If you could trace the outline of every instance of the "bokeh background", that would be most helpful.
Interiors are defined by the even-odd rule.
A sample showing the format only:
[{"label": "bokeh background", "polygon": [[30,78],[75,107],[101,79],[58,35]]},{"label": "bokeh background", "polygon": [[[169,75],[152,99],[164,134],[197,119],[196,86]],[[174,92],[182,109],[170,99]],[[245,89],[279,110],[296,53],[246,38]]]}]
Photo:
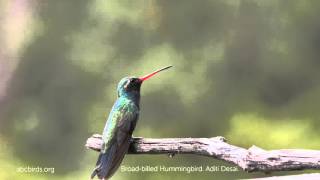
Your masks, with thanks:
[{"label": "bokeh background", "polygon": [[[320,107],[320,24],[319,17],[320,1],[282,0],[242,0],[190,0],[182,1],[160,0],[91,0],[0,0],[0,179],[87,179],[96,162],[97,153],[84,148],[84,143],[91,134],[101,132],[110,109],[116,98],[116,85],[121,78],[128,75],[140,76],[166,65],[175,65],[172,69],[147,82],[142,86],[141,117],[133,135],[147,137],[203,137],[224,136],[233,144],[247,148],[254,144],[266,149],[287,148],[300,148],[319,149]],[[247,173],[240,171],[235,173],[216,172],[212,173],[129,173],[117,172],[113,179],[213,179],[249,178],[276,175],[289,174],[289,172],[275,173],[266,175],[262,173]],[[172,158],[162,155],[127,155],[122,165],[163,165],[167,166],[230,165],[210,158],[187,155],[178,155]],[[16,168],[26,166],[55,167],[55,174],[33,173],[17,173]]]}]

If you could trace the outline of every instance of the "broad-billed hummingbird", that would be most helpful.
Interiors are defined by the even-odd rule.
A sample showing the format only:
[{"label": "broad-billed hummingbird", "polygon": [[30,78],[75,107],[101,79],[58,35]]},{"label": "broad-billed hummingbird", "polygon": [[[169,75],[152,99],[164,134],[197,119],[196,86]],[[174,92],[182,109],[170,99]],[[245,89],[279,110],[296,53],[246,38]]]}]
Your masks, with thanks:
[{"label": "broad-billed hummingbird", "polygon": [[125,155],[128,150],[133,131],[135,129],[136,123],[138,119],[140,107],[139,105],[140,99],[140,88],[142,83],[156,74],[162,71],[172,67],[173,66],[167,66],[142,77],[126,77],[121,80],[118,85],[117,90],[118,94],[118,98],[114,104],[112,108],[103,131],[102,138],[103,142],[99,157],[98,158],[95,169],[91,175],[91,180],[97,175],[101,179],[105,179],[110,178],[117,169],[121,163]]}]

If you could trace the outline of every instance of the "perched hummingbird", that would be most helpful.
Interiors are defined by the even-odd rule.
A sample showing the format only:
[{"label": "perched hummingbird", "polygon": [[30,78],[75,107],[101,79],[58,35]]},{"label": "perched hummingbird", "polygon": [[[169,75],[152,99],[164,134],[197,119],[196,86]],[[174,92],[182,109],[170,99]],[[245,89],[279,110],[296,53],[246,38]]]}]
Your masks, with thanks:
[{"label": "perched hummingbird", "polygon": [[102,147],[96,165],[95,169],[91,175],[91,180],[97,175],[99,179],[105,179],[110,178],[117,169],[121,163],[125,155],[128,150],[133,131],[135,129],[136,123],[138,119],[140,107],[139,108],[140,96],[140,88],[142,83],[156,74],[164,70],[171,68],[173,66],[168,66],[141,77],[126,77],[121,80],[118,85],[117,90],[118,94],[118,98],[114,104],[112,108],[103,131],[102,139],[103,141]]}]

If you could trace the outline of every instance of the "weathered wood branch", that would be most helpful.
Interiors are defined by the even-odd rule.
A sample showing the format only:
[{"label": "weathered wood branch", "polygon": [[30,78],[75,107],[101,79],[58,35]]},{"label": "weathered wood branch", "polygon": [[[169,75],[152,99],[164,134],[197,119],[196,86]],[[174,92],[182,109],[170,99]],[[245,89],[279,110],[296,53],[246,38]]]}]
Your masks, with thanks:
[{"label": "weathered wood branch", "polygon": [[[171,155],[180,154],[193,154],[211,157],[232,163],[238,166],[242,169],[249,172],[259,171],[261,172],[284,171],[311,169],[320,169],[320,151],[313,150],[293,149],[289,149],[273,150],[267,151],[257,147],[253,146],[248,149],[243,148],[228,144],[224,137],[202,138],[167,138],[163,139],[141,138],[133,137],[128,153],[131,154],[167,154]],[[96,151],[100,150],[102,144],[101,135],[96,134],[86,140],[86,147]]]}]

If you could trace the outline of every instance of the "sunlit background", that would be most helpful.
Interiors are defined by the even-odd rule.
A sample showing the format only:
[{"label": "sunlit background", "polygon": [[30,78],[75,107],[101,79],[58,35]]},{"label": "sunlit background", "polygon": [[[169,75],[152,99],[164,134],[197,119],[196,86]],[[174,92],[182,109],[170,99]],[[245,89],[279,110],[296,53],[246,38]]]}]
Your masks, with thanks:
[{"label": "sunlit background", "polygon": [[[88,179],[97,159],[98,153],[85,149],[84,145],[87,137],[94,133],[101,133],[107,116],[116,98],[116,85],[121,78],[128,75],[140,76],[166,65],[174,65],[172,69],[143,84],[141,102],[141,117],[133,135],[158,138],[173,137],[203,137],[224,136],[233,144],[247,148],[256,145],[266,149],[289,148],[320,149],[320,125],[320,23],[319,19],[320,1],[279,0],[201,0],[174,1],[170,0],[97,0],[93,1],[81,0],[0,0],[0,179],[63,179]],[[212,173],[131,173],[117,172],[113,178],[117,180],[136,179],[222,179],[249,178],[285,174],[289,172],[275,173],[266,175],[262,173],[248,173],[240,171],[235,173],[218,172]],[[127,155],[123,162],[125,166],[148,165],[163,165],[167,166],[232,165],[209,158],[190,155],[178,155],[171,159],[164,155]],[[54,167],[55,173],[18,173],[17,168],[26,166]]]}]

